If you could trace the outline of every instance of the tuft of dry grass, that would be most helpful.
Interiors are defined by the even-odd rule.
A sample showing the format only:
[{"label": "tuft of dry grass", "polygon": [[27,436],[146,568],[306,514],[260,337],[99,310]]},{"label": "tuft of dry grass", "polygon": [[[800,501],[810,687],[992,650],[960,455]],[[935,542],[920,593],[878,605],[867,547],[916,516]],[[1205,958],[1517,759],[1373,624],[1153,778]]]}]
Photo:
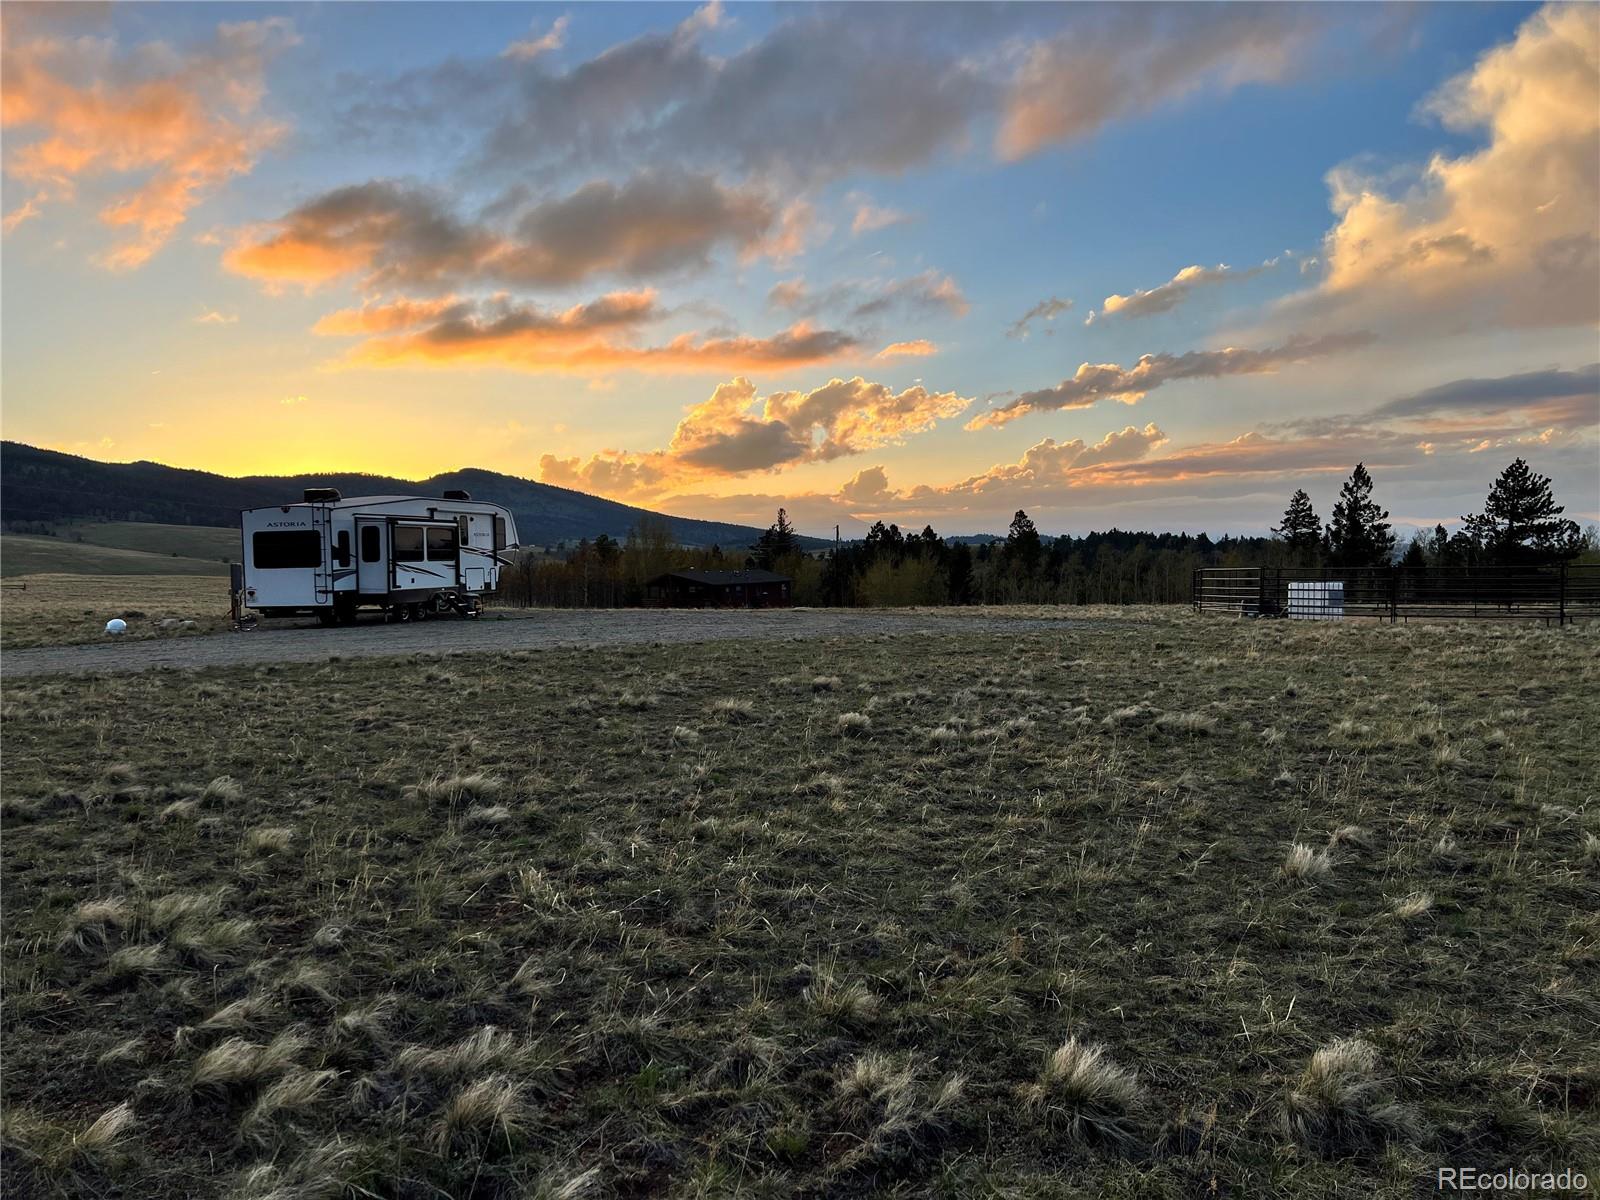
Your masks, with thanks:
[{"label": "tuft of dry grass", "polygon": [[197,798],[203,806],[212,807],[224,805],[235,805],[243,801],[245,793],[243,787],[232,776],[224,775],[212,779],[202,788]]},{"label": "tuft of dry grass", "polygon": [[1194,736],[1204,736],[1214,734],[1218,728],[1218,722],[1216,718],[1203,713],[1193,712],[1165,712],[1155,719],[1155,726],[1163,731]]},{"label": "tuft of dry grass", "polygon": [[836,727],[843,736],[862,736],[870,732],[872,721],[871,717],[864,713],[856,712],[847,712],[838,715],[836,719]]},{"label": "tuft of dry grass", "polygon": [[1074,1035],[1048,1055],[1036,1080],[1023,1089],[1024,1104],[1047,1129],[1075,1141],[1132,1142],[1135,1137],[1134,1118],[1144,1098],[1136,1074],[1116,1063],[1105,1045],[1081,1041]]},{"label": "tuft of dry grass", "polygon": [[452,1044],[441,1047],[414,1045],[403,1048],[394,1060],[395,1069],[406,1075],[428,1075],[446,1078],[456,1078],[490,1069],[501,1071],[525,1069],[529,1061],[528,1050],[515,1034],[488,1025]]},{"label": "tuft of dry grass", "polygon": [[1316,1050],[1300,1078],[1285,1098],[1284,1119],[1288,1133],[1301,1145],[1327,1155],[1346,1154],[1368,1149],[1387,1140],[1415,1137],[1419,1126],[1413,1113],[1389,1099],[1386,1083],[1378,1074],[1379,1054],[1372,1044],[1356,1037],[1333,1041]]},{"label": "tuft of dry grass", "polygon": [[451,1096],[436,1120],[431,1135],[431,1142],[438,1153],[458,1152],[465,1148],[483,1149],[497,1139],[503,1140],[508,1150],[527,1127],[531,1114],[520,1083],[506,1074],[490,1074],[461,1088]]},{"label": "tuft of dry grass", "polygon": [[279,1034],[264,1046],[237,1037],[229,1038],[202,1054],[190,1069],[188,1081],[191,1091],[223,1095],[237,1088],[254,1086],[283,1074],[296,1066],[296,1059],[312,1045],[308,1037],[296,1030],[290,1029]]},{"label": "tuft of dry grass", "polygon": [[247,853],[263,857],[287,852],[291,848],[295,835],[295,829],[288,827],[259,827],[249,831],[245,838],[244,847]]},{"label": "tuft of dry grass", "polygon": [[505,824],[511,821],[514,815],[509,807],[502,805],[493,805],[489,806],[474,806],[468,809],[462,820],[462,824],[467,827],[492,827]]},{"label": "tuft of dry grass", "polygon": [[1301,882],[1315,882],[1329,875],[1334,865],[1332,857],[1328,852],[1303,843],[1295,843],[1290,846],[1281,868],[1282,875],[1288,879]]},{"label": "tuft of dry grass", "polygon": [[181,950],[204,963],[225,963],[235,961],[246,947],[252,943],[255,931],[254,922],[244,918],[229,918],[216,921],[194,921],[182,923],[174,932],[172,940]]},{"label": "tuft of dry grass", "polygon": [[746,722],[754,719],[755,711],[754,702],[744,698],[723,698],[715,701],[712,706],[713,716],[721,722],[729,724]]},{"label": "tuft of dry grass", "polygon": [[114,897],[82,902],[76,906],[63,925],[57,937],[57,948],[84,951],[106,948],[134,923],[136,915],[133,905],[126,898]]},{"label": "tuft of dry grass", "polygon": [[145,975],[157,975],[165,968],[167,959],[165,947],[159,943],[145,943],[121,947],[110,956],[107,962],[108,972],[115,978],[130,978]]},{"label": "tuft of dry grass", "polygon": [[869,1050],[842,1068],[835,1081],[834,1104],[855,1137],[854,1145],[832,1166],[832,1175],[875,1170],[903,1172],[916,1162],[933,1157],[959,1115],[967,1081],[962,1074],[953,1074],[931,1086],[920,1083],[912,1061]]},{"label": "tuft of dry grass", "polygon": [[1435,902],[1432,893],[1425,891],[1415,891],[1395,902],[1392,908],[1393,915],[1403,921],[1416,919],[1430,912]]},{"label": "tuft of dry grass", "polygon": [[843,1023],[861,1025],[874,1021],[881,1011],[881,1000],[860,980],[841,982],[828,969],[818,968],[813,973],[813,980],[802,992],[804,1000],[813,1010],[826,1019]]},{"label": "tuft of dry grass", "polygon": [[339,1072],[332,1069],[317,1070],[295,1067],[264,1089],[241,1121],[241,1133],[258,1141],[268,1135],[274,1123],[283,1115],[304,1112],[319,1104],[330,1086],[339,1077]]},{"label": "tuft of dry grass", "polygon": [[222,892],[209,893],[173,892],[162,895],[150,902],[146,916],[149,927],[159,931],[166,931],[181,923],[215,918],[220,915],[224,897]]}]

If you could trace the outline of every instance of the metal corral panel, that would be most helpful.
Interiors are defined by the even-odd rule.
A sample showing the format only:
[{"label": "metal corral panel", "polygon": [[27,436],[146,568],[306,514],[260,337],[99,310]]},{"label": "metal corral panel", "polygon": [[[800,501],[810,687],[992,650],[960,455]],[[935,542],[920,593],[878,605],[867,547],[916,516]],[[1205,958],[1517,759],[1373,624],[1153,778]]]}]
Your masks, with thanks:
[{"label": "metal corral panel", "polygon": [[1320,580],[1316,581],[1290,581],[1288,585],[1288,616],[1292,619],[1315,620],[1342,620],[1344,615],[1344,582],[1336,580]]}]

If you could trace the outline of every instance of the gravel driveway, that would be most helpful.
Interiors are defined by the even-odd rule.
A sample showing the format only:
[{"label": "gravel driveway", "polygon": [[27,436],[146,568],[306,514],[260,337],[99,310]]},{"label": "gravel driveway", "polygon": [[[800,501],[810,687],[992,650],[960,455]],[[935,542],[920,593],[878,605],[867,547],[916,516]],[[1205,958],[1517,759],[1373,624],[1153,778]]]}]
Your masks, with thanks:
[{"label": "gravel driveway", "polygon": [[350,658],[486,652],[550,648],[749,639],[855,637],[882,634],[934,636],[964,633],[1033,632],[1084,625],[1080,620],[927,613],[824,609],[737,611],[635,609],[629,610],[535,610],[514,614],[487,614],[479,620],[441,619],[412,624],[365,623],[346,628],[264,628],[244,633],[11,649],[0,655],[0,676],[8,678],[43,674],[140,671],[161,668],[189,669],[271,663],[322,661],[333,655]]}]

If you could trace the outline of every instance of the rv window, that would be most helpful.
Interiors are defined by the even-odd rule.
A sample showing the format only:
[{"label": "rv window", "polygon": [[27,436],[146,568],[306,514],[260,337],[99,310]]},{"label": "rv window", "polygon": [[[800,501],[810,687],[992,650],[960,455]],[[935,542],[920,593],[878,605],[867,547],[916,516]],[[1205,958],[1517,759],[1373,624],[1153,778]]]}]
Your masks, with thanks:
[{"label": "rv window", "polygon": [[392,553],[395,562],[424,562],[423,545],[423,528],[418,526],[397,525],[392,528]]},{"label": "rv window", "polygon": [[465,515],[459,515],[457,520],[459,535],[459,544],[462,546],[471,546],[470,525],[470,518]]},{"label": "rv window", "polygon": [[507,530],[505,518],[497,515],[494,519],[494,547],[496,551],[504,550],[507,545]]},{"label": "rv window", "polygon": [[380,561],[381,557],[381,536],[379,527],[375,525],[366,525],[361,530],[361,557],[363,562],[372,563]]},{"label": "rv window", "polygon": [[453,562],[457,560],[458,554],[457,529],[453,527],[429,527],[426,531],[428,561],[434,562]]},{"label": "rv window", "polygon": [[348,530],[341,530],[337,535],[334,551],[334,558],[339,566],[344,567],[349,566],[351,559],[350,534]]},{"label": "rv window", "polygon": [[320,534],[314,530],[286,531],[255,532],[252,539],[252,551],[254,566],[258,569],[316,568],[322,565]]}]

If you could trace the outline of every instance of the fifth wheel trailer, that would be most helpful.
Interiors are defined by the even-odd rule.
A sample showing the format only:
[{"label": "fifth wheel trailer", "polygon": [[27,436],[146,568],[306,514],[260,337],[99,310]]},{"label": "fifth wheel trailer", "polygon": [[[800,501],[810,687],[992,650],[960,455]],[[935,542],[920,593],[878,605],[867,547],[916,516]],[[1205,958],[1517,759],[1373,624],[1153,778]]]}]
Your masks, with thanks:
[{"label": "fifth wheel trailer", "polygon": [[405,621],[448,612],[477,616],[481,595],[496,588],[504,552],[518,547],[514,518],[503,506],[471,499],[467,492],[447,491],[440,497],[365,496],[345,499],[332,488],[307,488],[302,502],[241,511],[242,575],[238,604],[266,616],[316,615],[325,624],[350,623],[360,607],[381,608],[390,619]]}]

